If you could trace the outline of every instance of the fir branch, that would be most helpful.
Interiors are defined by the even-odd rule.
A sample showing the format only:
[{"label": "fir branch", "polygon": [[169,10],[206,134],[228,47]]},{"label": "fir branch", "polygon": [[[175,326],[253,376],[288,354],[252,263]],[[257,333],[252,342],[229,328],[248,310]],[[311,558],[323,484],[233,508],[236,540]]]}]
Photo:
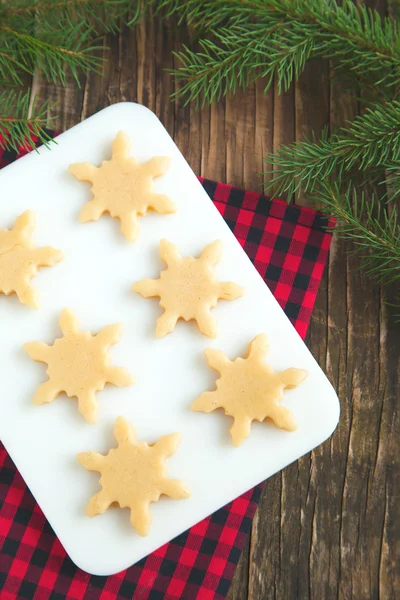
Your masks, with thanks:
[{"label": "fir branch", "polygon": [[367,203],[364,193],[358,194],[354,188],[349,187],[345,193],[341,193],[337,184],[323,184],[316,198],[322,203],[329,214],[338,219],[338,223],[335,228],[337,235],[344,237],[353,241],[356,246],[356,251],[361,253],[364,269],[367,275],[373,276],[379,281],[386,284],[400,280],[400,226],[396,209],[389,214],[387,207],[383,208],[378,200],[372,196]]},{"label": "fir branch", "polygon": [[392,163],[385,166],[386,179],[382,182],[387,188],[387,196],[394,200],[400,193],[400,162]]},{"label": "fir branch", "polygon": [[36,35],[31,35],[23,31],[19,31],[0,25],[0,32],[13,41],[15,55],[19,58],[19,63],[25,71],[33,74],[35,68],[40,69],[45,77],[55,82],[59,79],[64,86],[66,82],[66,68],[67,66],[79,85],[78,69],[85,71],[98,70],[102,61],[92,54],[97,48],[88,44],[92,30],[85,28],[84,23],[77,24],[72,31],[65,29],[60,31],[49,28],[47,24],[38,30]]},{"label": "fir branch", "polygon": [[6,82],[10,85],[18,85],[22,84],[21,73],[26,70],[25,65],[16,58],[13,54],[12,50],[10,50],[6,42],[2,47],[0,46],[0,82]]},{"label": "fir branch", "polygon": [[326,58],[347,76],[352,75],[378,98],[385,98],[386,104],[375,103],[351,123],[330,137],[324,132],[320,141],[312,140],[284,147],[266,160],[274,168],[269,172],[273,177],[269,187],[294,194],[302,189],[310,193],[339,222],[335,230],[338,234],[351,239],[362,256],[366,273],[385,283],[400,280],[400,229],[395,206],[392,211],[373,195],[367,200],[364,194],[357,194],[353,183],[343,192],[342,180],[347,177],[354,182],[356,174],[362,173],[369,182],[385,183],[390,189],[391,198],[400,188],[400,103],[395,100],[400,90],[400,40],[398,23],[349,0],[343,0],[340,6],[335,0],[207,0],[201,3],[196,0],[161,0],[157,6],[168,15],[176,14],[194,28],[200,37],[198,49],[186,46],[176,55],[182,64],[173,73],[181,85],[176,95],[204,104],[234,91],[239,86],[245,88],[253,80],[265,78],[265,91],[276,80],[279,93],[286,89],[299,77],[308,61],[315,57]]},{"label": "fir branch", "polygon": [[333,176],[339,185],[344,175],[355,169],[362,171],[377,170],[381,172],[390,165],[400,161],[400,102],[394,101],[367,109],[363,115],[356,117],[354,121],[329,138],[326,131],[322,134],[320,141],[304,141],[285,146],[267,157],[266,161],[272,168],[265,173],[274,175],[271,185],[279,196],[286,191],[290,196],[301,191],[311,192]]},{"label": "fir branch", "polygon": [[201,31],[201,37],[198,51],[186,47],[175,55],[183,64],[172,72],[184,84],[177,94],[204,104],[234,91],[238,85],[246,87],[251,79],[266,78],[266,91],[270,86],[275,74],[279,91],[285,90],[300,76],[306,62],[313,57],[329,58],[339,67],[369,81],[377,93],[396,88],[400,74],[400,40],[398,23],[387,18],[381,18],[378,12],[346,0],[339,6],[335,0],[204,0],[160,0],[157,4],[159,9],[168,15],[177,13],[190,24]]},{"label": "fir branch", "polygon": [[[71,72],[79,86],[79,72],[100,71],[103,60],[96,52],[104,46],[95,44],[96,37],[107,32],[116,32],[122,24],[134,24],[140,17],[146,5],[145,0],[13,0],[13,2],[4,2],[0,2],[0,81],[7,86],[23,84],[25,74],[32,75],[39,71],[48,80],[66,85],[67,74]],[[36,125],[41,119],[45,111],[38,108],[37,121],[27,118],[24,96],[19,97],[19,103],[14,116],[12,110],[12,102],[15,96],[9,93],[10,105],[4,104],[9,92],[3,92],[0,107],[0,118],[2,122],[2,132],[15,147],[21,143],[21,131],[29,132],[28,123],[38,132]],[[15,126],[8,128],[11,116],[16,118]]]},{"label": "fir branch", "polygon": [[15,22],[23,19],[27,28],[31,22],[34,26],[39,21],[48,23],[52,22],[56,28],[60,29],[60,17],[70,23],[77,22],[92,26],[98,32],[107,32],[114,33],[118,31],[121,21],[133,25],[139,20],[144,13],[146,6],[146,0],[19,0],[6,9],[7,19]]},{"label": "fir branch", "polygon": [[34,135],[43,144],[48,146],[52,138],[46,134],[45,128],[48,120],[47,113],[50,108],[50,103],[46,102],[39,106],[33,105],[31,112],[29,111],[30,101],[30,94],[9,90],[0,93],[0,147],[10,146],[17,151],[22,148],[30,150],[35,147]]},{"label": "fir branch", "polygon": [[21,70],[33,75],[38,68],[48,80],[66,82],[66,71],[69,70],[79,84],[78,74],[80,70],[85,72],[99,70],[102,60],[94,52],[102,47],[93,44],[93,39],[101,33],[117,31],[121,24],[126,23],[134,24],[140,17],[144,9],[145,0],[18,0],[12,3],[0,3],[0,77],[17,83],[21,82]]}]

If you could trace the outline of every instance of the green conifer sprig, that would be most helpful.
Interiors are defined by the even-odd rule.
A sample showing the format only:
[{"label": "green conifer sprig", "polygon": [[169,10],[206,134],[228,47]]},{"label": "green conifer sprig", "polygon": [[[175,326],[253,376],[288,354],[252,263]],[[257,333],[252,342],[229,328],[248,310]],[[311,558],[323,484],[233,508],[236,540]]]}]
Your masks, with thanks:
[{"label": "green conifer sprig", "polygon": [[97,48],[90,44],[91,30],[86,27],[84,23],[77,24],[70,29],[55,30],[46,23],[39,26],[36,31],[29,33],[0,25],[0,32],[7,36],[11,42],[14,56],[26,73],[32,74],[37,68],[47,80],[60,81],[63,86],[66,82],[66,70],[70,71],[79,84],[78,71],[98,70],[102,61],[93,54]]},{"label": "green conifer sprig", "polygon": [[145,0],[89,0],[14,0],[0,10],[1,21],[5,21],[12,27],[22,26],[27,30],[34,30],[39,23],[43,23],[57,30],[66,25],[68,29],[75,27],[76,23],[84,23],[88,26],[92,26],[97,33],[106,32],[116,33],[119,29],[121,22],[128,22],[135,24],[145,9]]},{"label": "green conifer sprig", "polygon": [[[36,136],[41,140],[43,144],[48,145],[51,139],[47,134],[45,129],[49,122],[47,114],[50,107],[49,100],[38,107],[36,107],[34,103],[29,115],[30,94],[21,92],[17,93],[13,90],[7,90],[0,93],[0,146],[4,148],[5,146],[11,147],[17,151],[22,147],[30,149],[36,147],[32,136]],[[11,130],[13,135],[8,135]]]},{"label": "green conifer sprig", "polygon": [[382,19],[378,13],[349,0],[344,0],[340,5],[333,0],[204,0],[160,0],[156,5],[167,15],[178,14],[199,31],[199,49],[186,47],[176,55],[182,64],[172,72],[182,83],[177,95],[203,104],[235,91],[238,86],[246,87],[251,80],[264,78],[266,91],[275,77],[280,91],[285,90],[299,77],[309,59],[317,57],[327,58],[334,62],[336,66],[367,82],[376,92],[390,97],[392,90],[396,93],[400,74],[400,49],[399,26],[397,22],[388,18]]},{"label": "green conifer sprig", "polygon": [[[32,130],[44,144],[47,140],[38,126],[44,118],[48,104],[37,106],[35,114],[30,115],[28,109],[31,103],[24,93],[17,97],[9,86],[22,86],[27,77],[39,72],[48,80],[66,85],[68,72],[72,74],[79,86],[79,72],[99,71],[103,60],[96,54],[96,50],[103,49],[103,43],[98,43],[99,36],[107,32],[115,32],[123,24],[134,24],[139,18],[144,8],[145,0],[13,0],[13,2],[0,2],[0,81],[5,87],[0,105],[0,119],[4,140],[16,147],[20,146],[22,133],[30,125]],[[14,105],[15,98],[19,101]]]},{"label": "green conifer sprig", "polygon": [[367,198],[364,192],[359,193],[356,189],[350,186],[344,191],[335,183],[322,183],[315,198],[324,205],[327,212],[338,219],[335,229],[335,234],[350,239],[354,242],[357,251],[361,253],[364,271],[384,284],[400,281],[400,225],[396,209],[390,210],[388,206],[382,206],[378,199],[371,197]]},{"label": "green conifer sprig", "polygon": [[[246,88],[251,81],[263,78],[266,91],[276,81],[279,93],[286,89],[301,75],[307,61],[316,57],[328,59],[335,72],[364,91],[359,99],[369,101],[368,108],[350,124],[331,135],[325,129],[319,141],[312,139],[281,147],[277,152],[266,157],[271,178],[267,188],[280,195],[286,191],[289,200],[303,190],[324,206],[326,212],[338,220],[336,228],[338,234],[351,239],[362,255],[366,272],[384,282],[397,281],[400,277],[400,235],[396,204],[388,204],[400,190],[400,27],[395,18],[381,18],[377,11],[367,9],[361,2],[328,0],[206,0],[200,3],[195,0],[160,0],[157,7],[168,15],[176,14],[194,29],[196,42],[177,53],[180,64],[172,72],[180,84],[177,95],[203,105],[235,91],[239,87]],[[378,196],[358,192],[364,183],[370,188],[377,183],[386,184],[386,192]],[[391,0],[391,16],[400,5],[400,0]]]},{"label": "green conifer sprig", "polygon": [[265,172],[273,175],[273,187],[278,196],[286,192],[291,196],[301,191],[311,192],[318,188],[321,182],[327,182],[333,175],[336,181],[341,181],[349,173],[356,169],[360,171],[376,170],[380,167],[380,175],[387,167],[393,176],[393,171],[400,170],[400,102],[394,101],[376,105],[374,108],[367,108],[363,114],[355,118],[348,126],[329,136],[325,129],[319,141],[304,141],[284,146],[267,157],[266,161],[272,168]]}]

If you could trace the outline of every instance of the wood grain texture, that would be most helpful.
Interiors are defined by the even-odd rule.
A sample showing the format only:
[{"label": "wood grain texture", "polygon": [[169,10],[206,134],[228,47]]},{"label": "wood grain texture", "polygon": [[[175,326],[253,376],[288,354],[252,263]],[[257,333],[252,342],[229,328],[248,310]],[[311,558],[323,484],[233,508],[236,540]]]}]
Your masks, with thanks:
[{"label": "wood grain texture", "polygon": [[[334,238],[328,264],[321,286],[306,343],[338,391],[341,404],[340,424],[330,440],[269,480],[266,484],[248,543],[245,548],[229,593],[229,600],[289,600],[314,599],[365,600],[379,598],[388,600],[399,597],[400,583],[398,563],[400,549],[399,512],[399,440],[398,390],[400,326],[394,322],[385,303],[388,293],[359,273],[359,261],[351,244]],[[82,76],[80,88],[71,80],[65,89],[48,85],[35,76],[33,88],[41,98],[51,98],[57,118],[51,125],[64,130],[106,106],[119,101],[138,101],[155,111],[196,173],[257,191],[262,189],[263,156],[281,144],[301,139],[314,131],[319,134],[323,126],[336,127],[356,114],[358,106],[353,95],[329,83],[328,65],[317,62],[309,65],[297,85],[280,97],[275,89],[264,95],[262,82],[199,112],[192,105],[168,98],[177,86],[164,69],[174,65],[173,49],[177,49],[187,34],[173,22],[163,24],[149,20],[134,29],[123,29],[119,35],[106,37],[108,50],[101,75]]]}]

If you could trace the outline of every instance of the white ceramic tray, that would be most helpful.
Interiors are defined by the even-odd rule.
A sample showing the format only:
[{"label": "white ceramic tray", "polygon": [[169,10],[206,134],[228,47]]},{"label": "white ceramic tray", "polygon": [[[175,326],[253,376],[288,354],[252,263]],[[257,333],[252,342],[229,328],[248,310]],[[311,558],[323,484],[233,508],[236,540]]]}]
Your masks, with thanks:
[{"label": "white ceramic tray", "polygon": [[[37,228],[33,237],[38,245],[51,245],[64,251],[65,260],[51,269],[41,269],[34,282],[41,292],[41,308],[35,311],[19,304],[15,296],[0,296],[0,438],[73,562],[84,570],[97,575],[110,575],[131,565],[222,506],[328,439],[338,422],[339,404],[334,390],[225,223],[162,124],[151,111],[134,103],[120,103],[105,109],[58,137],[51,150],[39,149],[0,171],[0,227],[11,227],[17,215],[30,208],[37,212]],[[86,472],[74,458],[78,452],[92,450],[106,453],[115,443],[113,432],[115,418],[124,415],[137,429],[138,438],[151,442],[168,433],[182,432],[182,443],[176,455],[169,460],[169,475],[183,480],[193,490],[191,499],[174,501],[164,497],[151,507],[154,519],[149,537],[141,538],[130,525],[128,509],[113,509],[92,519],[84,515],[87,499],[99,489],[99,474]],[[248,343],[260,332],[267,333],[271,348],[268,360],[278,371],[292,366],[308,370],[310,375],[298,388],[285,393],[284,405],[292,410],[299,427],[293,434],[277,429],[270,423],[253,423],[251,437],[238,448],[232,446],[229,434],[231,420],[220,411],[209,414],[191,412],[190,403],[203,391],[213,388],[217,374],[208,367],[202,351],[209,346],[222,349],[232,358],[245,354]],[[70,307],[79,318],[83,329],[95,332],[106,324],[122,321],[124,328],[123,340],[112,348],[113,365],[127,367],[137,380],[136,386],[121,388],[110,386],[98,393],[99,423],[90,426],[77,411],[76,400],[61,395],[52,404],[36,407],[31,404],[36,387],[46,379],[45,365],[32,361],[21,349],[26,341],[41,340],[51,344],[59,334],[58,320],[62,307]],[[221,280],[236,282],[246,288],[246,296],[231,303],[220,301],[214,312],[219,321],[219,335],[215,341],[200,335],[194,323],[178,322],[176,331],[162,339],[155,339],[155,321],[161,310],[156,299],[146,300],[129,290],[132,283],[146,277],[156,277],[164,266],[159,257],[159,241],[163,236],[177,244],[183,254],[197,255],[207,243],[220,238],[224,245],[223,259],[216,268]],[[165,177],[158,179],[155,188],[169,195],[178,206],[178,213],[166,216],[153,213],[140,219],[141,230],[136,244],[131,244],[119,233],[119,220],[103,217],[95,223],[79,224],[78,217],[81,207],[91,196],[89,184],[79,182],[66,170],[71,162],[88,161],[97,164],[110,157],[112,140],[120,129],[131,137],[133,154],[142,162],[155,155],[172,156],[172,165]]]}]

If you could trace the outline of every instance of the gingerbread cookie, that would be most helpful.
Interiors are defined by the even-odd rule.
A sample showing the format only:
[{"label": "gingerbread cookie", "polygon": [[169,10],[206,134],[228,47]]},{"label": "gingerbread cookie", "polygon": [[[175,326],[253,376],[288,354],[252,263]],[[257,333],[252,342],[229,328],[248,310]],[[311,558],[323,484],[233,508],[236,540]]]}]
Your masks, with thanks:
[{"label": "gingerbread cookie", "polygon": [[164,436],[152,445],[137,441],[135,430],[126,419],[119,417],[116,421],[114,432],[119,447],[110,450],[106,456],[95,452],[84,452],[77,456],[80,463],[89,471],[96,471],[101,473],[100,482],[102,489],[90,499],[86,509],[86,514],[91,517],[103,513],[115,502],[122,508],[129,507],[131,512],[130,519],[131,523],[142,537],[148,535],[152,520],[150,509],[150,502],[157,502],[162,494],[166,495],[174,499],[188,498],[190,494],[188,488],[180,481],[166,477],[166,459],[174,454],[180,442],[181,437],[179,433]]},{"label": "gingerbread cookie", "polygon": [[160,243],[160,257],[167,265],[167,269],[161,272],[159,280],[145,279],[133,285],[131,289],[146,298],[155,296],[160,297],[160,306],[166,311],[157,320],[156,337],[162,337],[174,330],[177,320],[181,318],[186,321],[195,320],[201,333],[214,339],[217,334],[217,321],[211,314],[210,309],[216,307],[218,299],[234,300],[244,295],[244,289],[235,283],[218,281],[212,268],[220,261],[222,253],[222,242],[218,240],[205,247],[201,255],[198,259],[191,257],[181,257],[175,245],[164,239]]},{"label": "gingerbread cookie", "polygon": [[37,308],[39,304],[39,294],[31,285],[31,281],[37,273],[39,267],[52,266],[59,262],[63,259],[63,253],[51,247],[35,247],[31,239],[32,234],[35,228],[35,212],[27,210],[16,219],[14,226],[11,230],[0,230],[0,292],[6,296],[16,293],[20,302],[33,308]]},{"label": "gingerbread cookie", "polygon": [[63,337],[56,339],[53,345],[49,346],[41,342],[31,342],[24,345],[25,352],[35,361],[47,363],[48,381],[41,384],[37,390],[33,400],[34,404],[39,405],[52,402],[61,392],[65,392],[68,397],[78,397],[78,410],[89,423],[96,423],[98,406],[96,399],[96,392],[104,389],[106,382],[121,387],[131,385],[135,381],[125,368],[114,367],[110,365],[111,358],[108,352],[109,346],[116,344],[121,336],[123,326],[119,323],[104,327],[97,335],[92,335],[88,332],[80,332],[77,320],[71,311],[64,309],[61,314],[60,325]]},{"label": "gingerbread cookie", "polygon": [[165,174],[171,162],[169,157],[154,157],[140,165],[134,158],[129,156],[131,145],[128,136],[120,130],[113,143],[111,160],[102,162],[99,168],[89,163],[78,163],[70,165],[68,170],[80,180],[90,182],[92,186],[93,199],[86,203],[80,214],[80,222],[96,221],[107,211],[113,218],[119,218],[121,223],[121,232],[131,242],[135,241],[139,231],[137,216],[141,216],[150,210],[165,214],[177,212],[175,204],[167,196],[153,192],[153,179],[160,177]]},{"label": "gingerbread cookie", "polygon": [[249,345],[248,356],[244,359],[240,357],[231,362],[222,351],[214,349],[206,349],[205,353],[209,366],[220,373],[220,377],[216,383],[216,390],[204,393],[192,403],[192,410],[209,413],[218,408],[223,408],[226,415],[233,417],[234,421],[230,431],[234,446],[239,446],[250,434],[252,420],[264,421],[269,418],[277,427],[291,431],[295,430],[297,426],[292,415],[291,411],[279,405],[285,388],[293,388],[300,384],[307,376],[307,371],[295,368],[290,368],[276,374],[270,366],[264,362],[269,347],[266,335],[260,334]]}]

